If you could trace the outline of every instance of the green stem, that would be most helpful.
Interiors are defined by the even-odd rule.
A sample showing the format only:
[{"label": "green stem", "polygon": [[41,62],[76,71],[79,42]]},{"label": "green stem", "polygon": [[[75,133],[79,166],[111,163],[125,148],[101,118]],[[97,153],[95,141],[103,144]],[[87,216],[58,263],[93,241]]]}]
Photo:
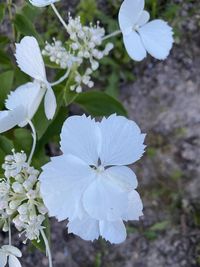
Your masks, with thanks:
[{"label": "green stem", "polygon": [[51,86],[55,86],[61,83],[62,82],[68,77],[71,70],[70,67],[63,76],[58,80],[56,82],[50,83]]},{"label": "green stem", "polygon": [[52,259],[51,250],[50,249],[48,240],[44,232],[44,230],[41,230],[41,234],[43,238],[45,245],[47,254],[49,261],[49,267],[53,267]]},{"label": "green stem", "polygon": [[11,227],[11,223],[10,218],[9,216],[8,223],[8,229],[9,239],[9,243],[10,247],[12,243],[11,239],[12,241]]},{"label": "green stem", "polygon": [[67,29],[67,25],[66,22],[65,22],[60,14],[54,4],[51,4],[51,6],[54,12],[60,21],[64,28],[68,31]]},{"label": "green stem", "polygon": [[102,39],[102,40],[106,40],[110,38],[118,35],[122,33],[121,30],[118,30],[114,32],[108,35],[107,35],[103,38]]},{"label": "green stem", "polygon": [[32,160],[32,159],[36,146],[37,137],[35,128],[32,122],[29,120],[28,122],[31,128],[32,132],[33,142],[31,152],[28,159],[28,163],[30,166],[30,164]]}]

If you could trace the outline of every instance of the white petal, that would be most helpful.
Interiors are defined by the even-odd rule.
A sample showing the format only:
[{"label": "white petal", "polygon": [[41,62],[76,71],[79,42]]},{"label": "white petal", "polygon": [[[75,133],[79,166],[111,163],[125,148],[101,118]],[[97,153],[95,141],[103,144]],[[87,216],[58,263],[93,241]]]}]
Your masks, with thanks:
[{"label": "white petal", "polygon": [[136,123],[126,118],[121,116],[112,115],[106,119],[104,118],[100,124],[100,128],[102,136],[102,146],[101,150],[100,155],[101,162],[103,166],[120,165],[127,165],[132,163],[138,160],[143,155],[145,146],[143,144],[145,136],[140,130]]},{"label": "white petal", "polygon": [[15,256],[11,255],[9,255],[9,259],[8,264],[9,262],[9,267],[22,267],[21,263],[19,261]]},{"label": "white petal", "polygon": [[5,267],[7,262],[7,256],[4,252],[0,251],[0,265],[1,267]]},{"label": "white petal", "polygon": [[134,172],[129,168],[125,166],[116,166],[106,169],[105,174],[107,176],[107,180],[108,179],[120,187],[124,191],[128,191],[132,190],[136,188],[138,184],[136,176]]},{"label": "white petal", "polygon": [[100,227],[100,232],[101,236],[107,240],[108,241],[112,243],[117,244],[121,243],[125,241],[127,235],[126,233],[126,229],[122,220],[118,220],[120,221],[100,221],[99,225]]},{"label": "white petal", "polygon": [[127,35],[123,35],[123,39],[125,47],[127,51],[127,52],[132,59],[136,61],[140,61],[144,59],[145,58],[147,54],[143,44],[139,35],[139,34],[134,31],[131,32],[131,33]]},{"label": "white petal", "polygon": [[144,0],[124,0],[120,8],[119,15],[119,24],[121,29],[123,33],[125,33],[129,30],[127,29],[132,29],[135,23],[137,23],[138,20],[144,8]]},{"label": "white petal", "polygon": [[56,216],[59,220],[63,220],[69,218],[71,219],[82,216],[82,207],[81,198],[85,190],[88,186],[94,179],[94,173],[92,169],[82,161],[75,157],[69,155],[67,156],[63,155],[61,156],[52,158],[50,163],[46,164],[43,168],[43,172],[40,176],[41,186],[41,194],[45,204],[48,209],[51,216]]},{"label": "white petal", "polygon": [[142,26],[148,22],[150,18],[150,16],[149,12],[148,12],[144,10],[143,12],[142,10],[142,12],[139,18],[138,17],[137,25]]},{"label": "white petal", "polygon": [[64,153],[69,154],[67,153],[74,155],[78,157],[84,161],[89,165],[97,165],[98,159],[100,140],[100,136],[99,129],[96,122],[89,117],[84,116],[73,116],[68,118],[65,122],[62,129],[61,136],[61,149]]},{"label": "white petal", "polygon": [[2,133],[11,129],[22,122],[26,119],[26,112],[23,106],[20,106],[10,111],[0,111],[0,133]]},{"label": "white petal", "polygon": [[53,118],[55,114],[57,105],[56,100],[56,98],[54,92],[50,86],[49,85],[45,95],[44,103],[45,109],[45,113],[48,120],[53,119]]},{"label": "white petal", "polygon": [[99,174],[98,178],[92,183],[89,186],[85,191],[83,195],[83,205],[88,214],[93,218],[100,220],[116,220],[120,219],[123,213],[127,208],[128,204],[128,194],[122,190],[120,186],[117,185],[108,179],[106,175],[102,173],[103,174]]},{"label": "white petal", "polygon": [[149,54],[158,59],[163,60],[168,56],[173,44],[173,31],[171,27],[164,21],[160,20],[154,20],[141,27],[138,31],[139,33],[145,48]]},{"label": "white petal", "polygon": [[43,7],[49,5],[58,1],[60,0],[29,0],[32,5],[39,7]]},{"label": "white petal", "polygon": [[45,68],[43,60],[39,46],[37,40],[33,37],[27,36],[22,39],[20,43],[16,44],[16,53],[15,55],[19,68],[24,72],[33,78],[41,81],[46,82],[46,75]]},{"label": "white petal", "polygon": [[99,238],[100,233],[99,232],[99,223],[97,220],[93,219],[88,216],[86,216],[82,219],[77,219],[70,221],[69,222],[67,226],[68,226],[68,233],[72,233],[77,235],[81,237],[81,238],[85,240],[89,240],[94,241],[94,240]]},{"label": "white petal", "polygon": [[[36,82],[34,83],[27,83],[17,88],[15,91],[11,92],[7,99],[5,104],[7,108],[8,109],[12,110],[19,106],[23,106],[26,111],[27,117],[27,119],[31,120],[35,114],[41,102],[45,92],[44,88],[40,88],[40,84]],[[22,128],[27,122],[19,124]]]},{"label": "white petal", "polygon": [[21,251],[16,247],[9,245],[5,245],[1,247],[3,248],[2,249],[10,254],[11,254],[17,257],[21,257],[22,255]]},{"label": "white petal", "polygon": [[137,191],[133,190],[130,194],[129,192],[129,204],[126,211],[123,216],[122,219],[127,221],[130,220],[139,220],[139,217],[143,215],[142,209],[143,211],[143,206],[142,201]]}]

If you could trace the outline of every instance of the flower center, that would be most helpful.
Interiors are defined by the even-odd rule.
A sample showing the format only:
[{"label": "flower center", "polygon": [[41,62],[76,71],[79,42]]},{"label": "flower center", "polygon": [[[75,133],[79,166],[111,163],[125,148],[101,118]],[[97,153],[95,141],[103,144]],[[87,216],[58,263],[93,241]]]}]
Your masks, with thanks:
[{"label": "flower center", "polygon": [[133,27],[133,31],[138,31],[139,27],[138,23],[137,25],[136,23]]},{"label": "flower center", "polygon": [[106,169],[101,165],[97,167],[96,170],[97,173],[101,173]]}]

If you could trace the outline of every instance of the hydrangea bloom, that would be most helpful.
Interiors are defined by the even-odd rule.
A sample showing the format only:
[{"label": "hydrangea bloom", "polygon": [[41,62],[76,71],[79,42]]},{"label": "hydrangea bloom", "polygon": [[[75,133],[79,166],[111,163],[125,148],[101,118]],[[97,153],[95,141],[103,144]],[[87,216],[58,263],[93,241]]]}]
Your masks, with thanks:
[{"label": "hydrangea bloom", "polygon": [[5,267],[8,260],[8,266],[11,267],[21,267],[21,265],[17,257],[21,257],[22,255],[21,251],[17,248],[13,246],[9,245],[4,245],[0,250],[0,265],[1,267]]},{"label": "hydrangea bloom", "polygon": [[5,161],[2,167],[5,171],[4,173],[5,177],[0,179],[0,221],[3,226],[3,231],[8,231],[8,216],[12,216],[12,220],[17,230],[24,234],[25,238],[24,244],[28,240],[35,240],[39,241],[41,231],[45,228],[43,224],[47,210],[43,203],[40,193],[40,183],[38,180],[39,171],[29,165],[27,161],[27,157],[24,152],[16,153],[13,149],[13,154],[5,156]]},{"label": "hydrangea bloom", "polygon": [[128,53],[131,58],[137,61],[143,60],[146,56],[147,52],[154,57],[161,60],[165,59],[168,55],[173,43],[173,32],[171,27],[165,21],[161,20],[155,20],[148,22],[150,17],[148,12],[144,10],[144,0],[124,0],[121,6],[119,13],[119,22],[121,30],[123,34],[123,38],[126,49]]},{"label": "hydrangea bloom", "polygon": [[19,87],[14,91],[9,94],[7,101],[6,99],[5,105],[8,110],[6,111],[0,111],[0,133],[4,132],[18,125],[23,128],[28,122],[28,121],[32,119],[38,108],[44,95],[45,91],[44,89],[40,88],[40,84],[36,82],[32,83],[27,83]]},{"label": "hydrangea bloom", "polygon": [[56,103],[56,99],[53,91],[48,81],[47,80],[44,62],[41,53],[37,40],[33,37],[27,36],[22,39],[20,43],[16,44],[16,54],[15,54],[18,65],[20,69],[41,84],[42,87],[46,90],[45,95],[44,103],[45,107],[45,113],[48,119],[52,119],[55,113],[57,104]]},{"label": "hydrangea bloom", "polygon": [[92,240],[96,239],[100,236],[113,243],[119,243],[124,241],[126,237],[126,231],[123,220],[138,220],[142,213],[143,206],[139,195],[136,191],[137,181],[135,174],[131,169],[125,166],[138,160],[142,156],[145,147],[143,143],[145,136],[134,122],[124,117],[120,116],[112,115],[108,118],[103,118],[102,122],[96,122],[89,117],[84,116],[73,116],[67,119],[63,126],[61,137],[61,148],[63,155],[58,157],[52,158],[50,163],[43,166],[43,171],[40,177],[41,185],[41,192],[44,202],[48,209],[50,216],[55,216],[60,220],[69,219],[68,227],[70,232],[74,233],[86,240]]},{"label": "hydrangea bloom", "polygon": [[39,7],[43,7],[59,1],[60,0],[29,0],[30,3],[35,6]]}]

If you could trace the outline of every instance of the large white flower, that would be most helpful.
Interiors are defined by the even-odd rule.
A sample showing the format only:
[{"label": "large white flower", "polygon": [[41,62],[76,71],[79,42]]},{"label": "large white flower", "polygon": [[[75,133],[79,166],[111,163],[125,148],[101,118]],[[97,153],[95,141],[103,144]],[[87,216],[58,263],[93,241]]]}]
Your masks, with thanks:
[{"label": "large white flower", "polygon": [[17,248],[13,246],[9,245],[4,245],[0,250],[0,265],[1,267],[5,267],[8,260],[8,266],[11,267],[21,267],[21,265],[17,257],[21,257],[22,255],[21,251]]},{"label": "large white flower", "polygon": [[45,108],[45,113],[48,119],[52,119],[55,113],[56,109],[56,99],[53,91],[48,81],[47,80],[45,67],[44,63],[39,46],[37,40],[33,37],[27,36],[22,39],[20,43],[16,44],[16,54],[15,54],[18,65],[21,70],[30,76],[34,79],[41,83],[41,86],[45,86],[46,90],[44,102]]},{"label": "large white flower", "polygon": [[18,125],[23,128],[28,122],[28,121],[32,119],[38,108],[44,95],[45,91],[43,88],[41,88],[39,83],[35,82],[33,83],[27,83],[19,87],[14,91],[9,94],[7,101],[6,99],[5,105],[8,110],[4,111],[0,111],[0,133],[4,132]]},{"label": "large white flower", "polygon": [[161,60],[165,59],[168,56],[173,44],[173,31],[171,27],[165,21],[161,20],[155,20],[148,22],[150,17],[148,12],[144,10],[144,0],[124,0],[121,6],[119,13],[119,22],[122,33],[125,46],[128,53],[131,58],[137,61],[143,60],[146,56],[147,52],[154,57]]},{"label": "large white flower", "polygon": [[86,240],[94,240],[101,236],[113,243],[119,243],[125,240],[126,236],[126,230],[122,220],[138,220],[142,213],[142,203],[138,194],[135,190],[137,186],[137,180],[133,171],[129,168],[122,165],[127,165],[136,161],[142,156],[145,147],[143,143],[145,135],[141,133],[139,127],[133,122],[121,116],[111,115],[108,119],[104,118],[101,122],[96,122],[89,117],[84,116],[70,116],[63,125],[61,136],[61,148],[63,155],[58,157],[52,158],[50,163],[46,164],[40,177],[42,196],[51,216],[55,216],[60,220],[69,219],[69,232],[73,232]]},{"label": "large white flower", "polygon": [[43,7],[49,5],[58,1],[60,0],[29,0],[32,5],[39,7]]}]

